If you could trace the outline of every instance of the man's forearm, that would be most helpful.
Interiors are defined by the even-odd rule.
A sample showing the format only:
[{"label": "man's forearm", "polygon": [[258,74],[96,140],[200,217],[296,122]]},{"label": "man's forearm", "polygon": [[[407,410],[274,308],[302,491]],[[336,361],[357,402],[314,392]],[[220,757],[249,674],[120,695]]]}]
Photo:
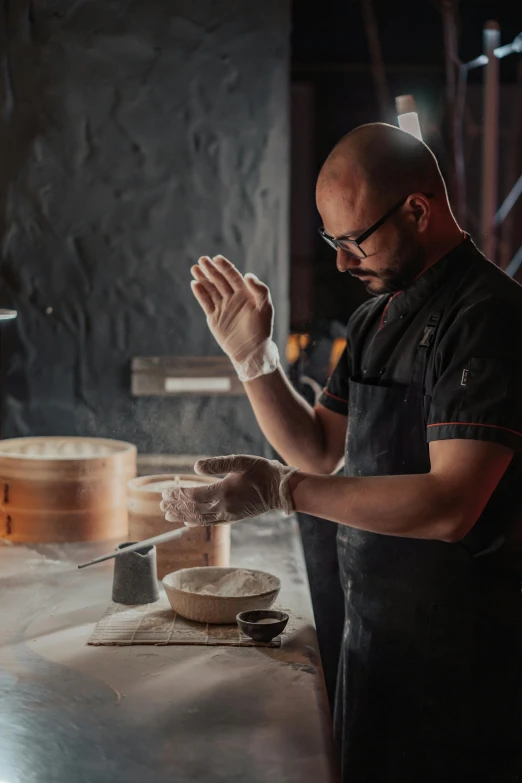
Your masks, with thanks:
[{"label": "man's forearm", "polygon": [[313,409],[291,386],[282,369],[278,367],[277,371],[245,383],[245,389],[260,427],[268,441],[288,464],[316,473],[327,472],[324,436],[321,425]]},{"label": "man's forearm", "polygon": [[295,510],[350,526],[360,530],[396,536],[446,541],[459,540],[466,532],[467,520],[463,519],[453,498],[433,474],[408,475],[358,478],[314,475],[297,472],[289,481]]}]

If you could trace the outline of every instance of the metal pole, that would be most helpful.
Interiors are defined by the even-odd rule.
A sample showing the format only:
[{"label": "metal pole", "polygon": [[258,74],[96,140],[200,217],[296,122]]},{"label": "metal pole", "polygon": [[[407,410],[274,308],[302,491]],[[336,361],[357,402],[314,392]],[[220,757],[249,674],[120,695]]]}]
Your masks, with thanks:
[{"label": "metal pole", "polygon": [[465,82],[466,74],[458,57],[457,32],[457,20],[458,0],[443,0],[441,8],[443,25],[446,79],[446,106],[448,118],[448,131],[451,163],[450,174],[450,191],[452,204],[458,220],[465,228],[466,212],[465,171],[462,140],[463,110],[463,102],[465,94]]},{"label": "metal pole", "polygon": [[[495,214],[496,226],[500,226],[501,238],[499,266],[506,269],[513,253],[522,240],[521,220],[522,216],[522,173]],[[515,173],[522,171],[522,57],[517,64],[517,81],[513,87],[511,121],[507,146],[504,156],[504,164],[506,172],[506,183],[510,182]],[[517,200],[521,199],[516,208]]]},{"label": "metal pole", "polygon": [[482,249],[484,253],[490,260],[495,261],[495,216],[497,209],[498,171],[498,114],[499,92],[499,62],[493,51],[500,45],[500,27],[496,21],[487,21],[483,30],[483,38],[484,54],[488,59],[485,69],[484,90],[484,108],[482,158],[482,200],[481,221]]},{"label": "metal pole", "polygon": [[466,229],[468,220],[467,205],[466,166],[464,152],[464,122],[467,80],[467,72],[465,67],[460,63],[458,74],[458,84],[455,108],[454,130],[455,136],[454,140],[455,164],[457,191],[458,216],[462,228]]},{"label": "metal pole", "polygon": [[513,258],[507,266],[505,271],[509,276],[513,277],[517,274],[518,270],[522,264],[522,247],[521,245],[517,252]]},{"label": "metal pole", "polygon": [[[507,217],[516,203],[518,199],[522,194],[522,174],[519,178],[503,202],[495,216],[495,223],[498,225],[502,223]],[[510,165],[511,172],[514,170],[514,166]],[[516,138],[515,132],[514,134],[515,138]],[[516,104],[515,108],[517,108]],[[521,98],[522,100],[522,93]]]},{"label": "metal pole", "polygon": [[449,190],[458,221],[462,220],[455,161],[455,111],[457,88],[455,73],[455,54],[454,42],[456,38],[454,34],[455,19],[454,6],[452,0],[443,0],[441,6],[443,29],[445,62],[446,90],[446,102],[447,122],[450,152],[449,181]]},{"label": "metal pole", "polygon": [[381,116],[384,121],[390,121],[391,105],[391,99],[382,52],[373,2],[373,0],[362,0],[362,9],[368,45],[370,53],[373,76],[376,87]]}]

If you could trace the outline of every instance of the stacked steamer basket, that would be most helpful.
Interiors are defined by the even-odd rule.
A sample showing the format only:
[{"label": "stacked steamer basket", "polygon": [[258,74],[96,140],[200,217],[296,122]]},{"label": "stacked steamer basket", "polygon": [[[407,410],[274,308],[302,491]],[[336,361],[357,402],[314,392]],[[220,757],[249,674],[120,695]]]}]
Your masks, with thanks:
[{"label": "stacked steamer basket", "polygon": [[127,539],[128,521],[126,490],[128,481],[136,475],[136,447],[131,444],[109,439],[74,437],[34,437],[0,441],[0,537],[16,542],[66,542]]},{"label": "stacked steamer basket", "polygon": [[[128,485],[129,539],[133,541],[143,540],[182,526],[167,522],[160,508],[163,490],[171,486],[192,487],[213,483],[214,479],[192,475],[161,474],[141,477],[131,480]],[[167,574],[180,569],[199,566],[228,566],[230,557],[230,525],[216,525],[207,527],[186,528],[183,536],[173,541],[157,546],[157,561],[158,577],[161,579]]]}]

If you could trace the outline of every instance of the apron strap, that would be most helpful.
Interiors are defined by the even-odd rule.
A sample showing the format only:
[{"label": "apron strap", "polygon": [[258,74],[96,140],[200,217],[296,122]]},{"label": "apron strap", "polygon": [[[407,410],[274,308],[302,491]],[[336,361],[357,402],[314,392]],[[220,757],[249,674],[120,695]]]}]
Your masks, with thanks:
[{"label": "apron strap", "polygon": [[423,391],[425,377],[429,352],[434,340],[441,317],[441,312],[436,312],[431,314],[427,323],[424,329],[423,334],[416,351],[410,384],[406,396],[406,400],[410,395]]}]

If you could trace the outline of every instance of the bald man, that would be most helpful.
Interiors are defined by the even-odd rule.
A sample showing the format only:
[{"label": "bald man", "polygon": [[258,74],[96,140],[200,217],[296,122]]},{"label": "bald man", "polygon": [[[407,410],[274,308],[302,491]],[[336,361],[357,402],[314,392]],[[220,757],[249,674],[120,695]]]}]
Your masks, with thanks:
[{"label": "bald man", "polygon": [[[345,783],[518,782],[521,750],[520,709],[522,521],[522,289],[479,252],[455,222],[436,160],[425,144],[391,125],[373,124],[357,128],[338,144],[324,165],[317,182],[317,205],[324,223],[320,236],[335,250],[338,270],[356,276],[373,296],[349,318],[346,350],[314,410],[294,392],[283,373],[272,337],[273,310],[268,288],[250,273],[244,276],[224,257],[203,257],[193,269],[193,289],[217,342],[233,361],[265,436],[287,464],[246,456],[214,458],[196,464],[198,473],[227,476],[205,489],[167,491],[162,506],[168,520],[196,526],[232,522],[275,509],[296,510],[337,522],[339,559],[345,597],[345,628],[336,699],[335,726]],[[334,476],[343,463],[345,476]]]}]

